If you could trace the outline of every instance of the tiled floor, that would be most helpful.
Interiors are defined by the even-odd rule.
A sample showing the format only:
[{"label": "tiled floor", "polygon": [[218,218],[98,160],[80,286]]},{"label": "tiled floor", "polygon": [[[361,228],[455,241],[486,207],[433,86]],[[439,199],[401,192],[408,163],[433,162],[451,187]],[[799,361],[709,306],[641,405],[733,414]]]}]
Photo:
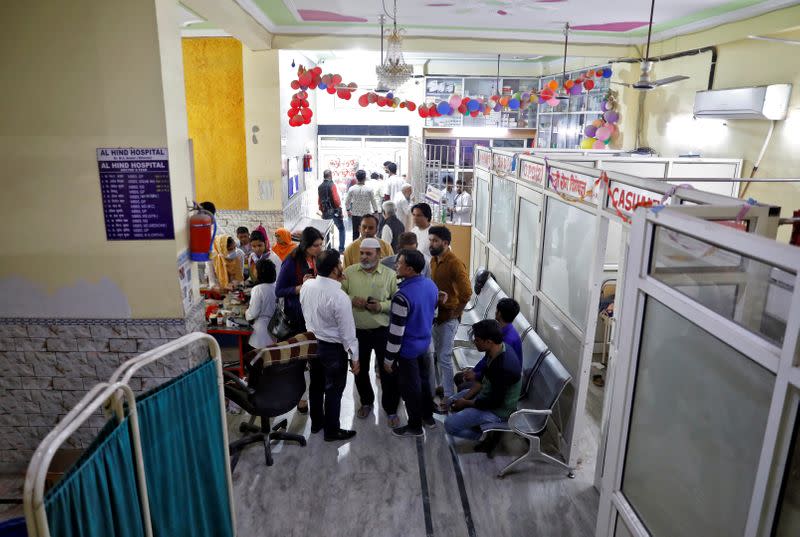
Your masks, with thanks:
[{"label": "tiled floor", "polygon": [[[392,437],[382,414],[365,420],[354,419],[357,397],[351,377],[343,399],[342,426],[359,431],[351,443],[324,443],[321,433],[311,436],[308,418],[295,412],[289,413],[290,431],[305,434],[309,445],[281,444],[274,445],[274,467],[265,467],[262,447],[256,444],[246,449],[234,473],[238,537],[269,535],[302,536],[317,534],[329,536],[514,536],[518,535],[581,536],[593,535],[599,497],[593,485],[598,424],[592,419],[581,435],[581,455],[575,479],[568,479],[562,469],[539,463],[529,464],[499,480],[495,474],[525,447],[512,441],[491,459],[472,451],[472,443],[448,439],[442,427],[427,431],[424,441]],[[231,440],[239,437],[238,422],[248,416],[231,416]],[[590,394],[590,406],[597,410],[598,393]]]}]

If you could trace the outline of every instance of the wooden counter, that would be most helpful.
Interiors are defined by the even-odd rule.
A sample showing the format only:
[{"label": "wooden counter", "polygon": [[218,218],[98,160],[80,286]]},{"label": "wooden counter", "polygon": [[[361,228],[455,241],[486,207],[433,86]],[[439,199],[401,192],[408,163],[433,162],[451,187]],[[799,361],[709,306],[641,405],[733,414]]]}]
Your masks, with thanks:
[{"label": "wooden counter", "polygon": [[465,264],[469,271],[470,264],[471,252],[472,225],[458,225],[449,223],[445,225],[450,231],[452,235],[451,249],[456,256],[465,263]]}]

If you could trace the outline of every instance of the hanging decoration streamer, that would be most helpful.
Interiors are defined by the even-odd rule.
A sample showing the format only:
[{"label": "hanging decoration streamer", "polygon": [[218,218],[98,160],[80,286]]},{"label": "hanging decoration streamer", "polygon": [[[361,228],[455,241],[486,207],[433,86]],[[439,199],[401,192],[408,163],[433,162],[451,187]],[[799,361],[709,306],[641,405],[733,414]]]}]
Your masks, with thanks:
[{"label": "hanging decoration streamer", "polygon": [[[550,187],[564,200],[568,202],[584,202],[594,196],[596,190],[601,183],[606,185],[607,192],[610,188],[610,181],[606,173],[602,172],[600,176],[594,181],[591,188],[587,189],[584,193],[576,197],[565,194],[557,189],[557,182],[551,180],[549,183]],[[629,217],[620,210],[618,203],[613,196],[609,196],[609,200],[617,216],[625,222],[629,224],[631,221]],[[637,201],[631,208],[629,212],[633,212],[640,207],[651,208],[657,205],[651,200]],[[548,167],[548,177],[551,177],[551,173]]]}]

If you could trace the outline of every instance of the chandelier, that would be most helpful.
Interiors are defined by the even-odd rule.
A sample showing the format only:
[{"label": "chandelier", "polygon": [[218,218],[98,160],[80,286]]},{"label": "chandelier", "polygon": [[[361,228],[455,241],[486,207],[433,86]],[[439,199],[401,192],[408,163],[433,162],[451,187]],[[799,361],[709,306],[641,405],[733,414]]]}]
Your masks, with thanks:
[{"label": "chandelier", "polygon": [[393,21],[393,27],[391,31],[386,31],[386,38],[387,44],[386,51],[386,55],[383,54],[383,38],[384,34],[383,25],[384,18],[381,15],[381,65],[375,68],[378,79],[378,87],[382,89],[393,90],[404,84],[410,78],[413,73],[412,67],[404,62],[402,50],[402,39],[400,34],[403,30],[398,31],[396,22],[397,18],[397,2],[394,0],[394,15],[392,16],[386,13]]}]

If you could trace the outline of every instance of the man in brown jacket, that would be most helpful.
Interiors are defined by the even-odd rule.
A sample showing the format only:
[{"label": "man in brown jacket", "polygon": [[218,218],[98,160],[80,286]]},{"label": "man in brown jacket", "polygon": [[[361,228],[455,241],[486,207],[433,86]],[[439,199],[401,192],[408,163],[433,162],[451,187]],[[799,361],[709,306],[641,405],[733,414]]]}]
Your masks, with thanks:
[{"label": "man in brown jacket", "polygon": [[469,276],[465,264],[450,250],[451,234],[445,226],[432,226],[429,231],[430,252],[432,256],[431,265],[431,277],[439,290],[439,305],[432,332],[433,343],[443,389],[443,399],[439,407],[439,412],[447,412],[450,400],[454,394],[453,367],[453,342],[464,309],[471,296],[472,292]]}]

